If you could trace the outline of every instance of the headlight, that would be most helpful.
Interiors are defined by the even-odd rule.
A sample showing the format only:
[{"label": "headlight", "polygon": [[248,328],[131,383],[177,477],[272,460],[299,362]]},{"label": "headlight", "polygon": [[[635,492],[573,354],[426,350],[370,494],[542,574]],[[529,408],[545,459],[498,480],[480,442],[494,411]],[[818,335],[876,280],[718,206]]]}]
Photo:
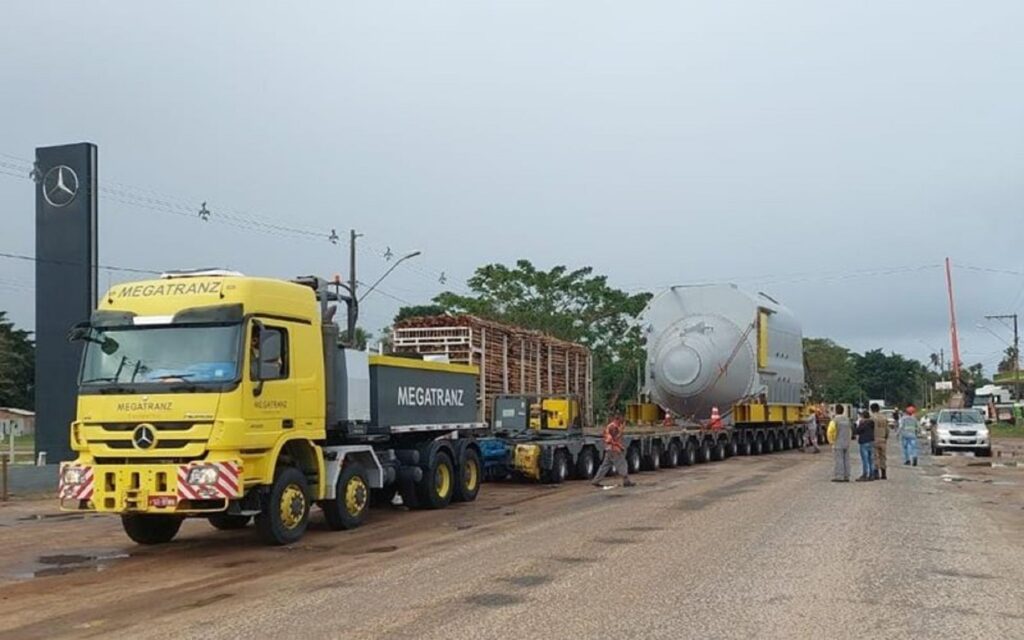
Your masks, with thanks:
[{"label": "headlight", "polygon": [[219,475],[217,468],[212,466],[198,466],[190,469],[187,478],[188,485],[212,485],[217,482]]},{"label": "headlight", "polygon": [[976,433],[977,437],[986,439],[989,437],[989,433],[987,429],[978,429]]},{"label": "headlight", "polygon": [[950,435],[950,431],[945,429],[937,429],[936,433],[937,433],[938,437],[943,438],[948,438]]},{"label": "headlight", "polygon": [[62,474],[62,483],[66,485],[76,485],[81,484],[85,470],[81,467],[75,467],[71,466],[63,469]]}]

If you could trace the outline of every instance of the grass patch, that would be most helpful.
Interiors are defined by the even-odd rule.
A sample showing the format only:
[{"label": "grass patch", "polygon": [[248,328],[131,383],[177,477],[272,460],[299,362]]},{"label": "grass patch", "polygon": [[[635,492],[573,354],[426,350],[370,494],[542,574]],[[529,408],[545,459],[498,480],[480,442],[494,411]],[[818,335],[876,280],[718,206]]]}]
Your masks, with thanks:
[{"label": "grass patch", "polygon": [[1016,426],[1005,423],[999,423],[990,426],[990,434],[995,437],[1024,438],[1024,426]]},{"label": "grass patch", "polygon": [[[26,435],[22,436],[16,436],[14,440],[16,450],[21,450],[34,449],[35,443],[34,435]],[[5,451],[9,448],[9,439],[6,435],[0,438],[0,450]]]}]

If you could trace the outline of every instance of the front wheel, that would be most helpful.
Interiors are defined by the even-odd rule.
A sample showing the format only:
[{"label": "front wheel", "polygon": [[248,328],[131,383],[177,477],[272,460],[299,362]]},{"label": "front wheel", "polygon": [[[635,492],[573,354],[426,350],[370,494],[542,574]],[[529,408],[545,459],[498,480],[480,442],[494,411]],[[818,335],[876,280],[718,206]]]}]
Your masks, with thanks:
[{"label": "front wheel", "polygon": [[564,450],[559,449],[554,452],[551,469],[546,472],[546,481],[551,484],[562,484],[568,477],[569,473],[568,462],[568,458]]},{"label": "front wheel", "polygon": [[125,532],[132,541],[144,545],[151,545],[168,543],[175,537],[181,526],[183,518],[179,516],[163,515],[150,515],[133,514],[129,515],[122,515],[122,524]]},{"label": "front wheel", "polygon": [[344,467],[339,475],[336,487],[336,494],[334,500],[324,500],[320,505],[329,528],[333,530],[347,530],[357,528],[365,522],[370,502],[370,490],[366,475],[361,465],[355,464],[349,464]]},{"label": "front wheel", "polygon": [[269,492],[265,497],[262,511],[256,518],[256,529],[261,539],[268,544],[281,546],[294,543],[304,535],[308,525],[310,506],[308,486],[305,475],[299,470],[293,467],[283,467],[278,472]]}]

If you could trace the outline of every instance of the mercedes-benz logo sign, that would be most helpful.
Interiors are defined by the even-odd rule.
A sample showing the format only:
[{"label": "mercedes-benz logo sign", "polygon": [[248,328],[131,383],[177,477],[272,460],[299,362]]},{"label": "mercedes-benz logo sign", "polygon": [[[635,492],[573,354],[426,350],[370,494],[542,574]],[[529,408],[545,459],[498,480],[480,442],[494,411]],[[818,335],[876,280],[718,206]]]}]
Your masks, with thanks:
[{"label": "mercedes-benz logo sign", "polygon": [[47,203],[56,208],[65,207],[73,201],[79,188],[79,182],[77,174],[69,167],[65,165],[59,165],[52,168],[45,174],[41,185],[43,196]]},{"label": "mercedes-benz logo sign", "polygon": [[132,437],[132,442],[137,449],[144,450],[151,449],[155,444],[156,437],[154,427],[148,424],[140,424],[134,431]]}]

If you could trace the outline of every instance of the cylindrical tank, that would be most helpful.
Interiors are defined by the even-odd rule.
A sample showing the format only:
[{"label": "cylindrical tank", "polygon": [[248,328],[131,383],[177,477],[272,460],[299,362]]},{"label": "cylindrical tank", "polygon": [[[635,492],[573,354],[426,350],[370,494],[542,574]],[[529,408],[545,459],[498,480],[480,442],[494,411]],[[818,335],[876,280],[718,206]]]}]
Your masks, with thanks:
[{"label": "cylindrical tank", "polygon": [[801,326],[789,310],[764,293],[750,294],[731,285],[673,286],[657,294],[639,316],[647,350],[645,389],[652,401],[684,418],[706,420],[715,406],[724,414],[734,405],[745,400],[774,404],[799,404],[804,382]]}]

